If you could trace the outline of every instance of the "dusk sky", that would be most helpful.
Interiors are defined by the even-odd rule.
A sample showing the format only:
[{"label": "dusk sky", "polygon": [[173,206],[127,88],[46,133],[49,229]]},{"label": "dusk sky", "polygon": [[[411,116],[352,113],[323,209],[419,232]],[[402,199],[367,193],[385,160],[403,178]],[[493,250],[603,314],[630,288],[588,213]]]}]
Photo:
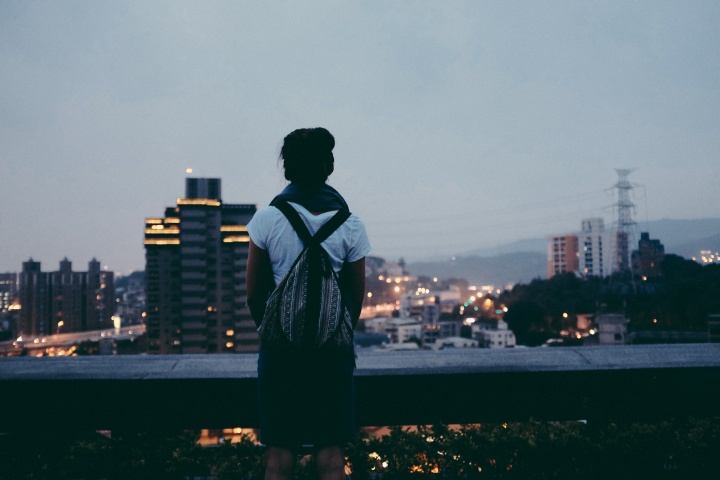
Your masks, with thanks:
[{"label": "dusk sky", "polygon": [[720,217],[719,167],[720,137],[720,1],[361,1],[257,2],[223,1],[0,1],[0,272],[19,270],[28,257],[41,261],[43,270],[56,270],[66,256],[82,271],[93,256],[121,275],[144,268],[143,230],[145,217],[159,216],[183,194],[187,167],[197,176],[222,178],[223,202],[266,205],[285,184],[277,159],[282,138],[295,128],[325,126],[336,136],[336,171],[329,179],[366,223],[375,256],[413,260],[455,254],[526,238],[578,231],[582,217],[601,216],[611,225],[615,168],[635,168],[629,179],[644,186],[635,190],[636,220]]}]

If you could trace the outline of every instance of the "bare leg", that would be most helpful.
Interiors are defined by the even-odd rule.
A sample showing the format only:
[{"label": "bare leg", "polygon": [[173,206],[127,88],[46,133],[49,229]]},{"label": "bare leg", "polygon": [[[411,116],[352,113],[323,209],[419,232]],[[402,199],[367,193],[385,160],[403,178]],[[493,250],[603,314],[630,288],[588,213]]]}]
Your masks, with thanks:
[{"label": "bare leg", "polygon": [[341,447],[337,446],[319,448],[315,455],[315,459],[320,480],[343,480],[346,478],[344,469],[345,465],[344,456]]},{"label": "bare leg", "polygon": [[293,476],[296,459],[296,454],[294,450],[281,447],[268,447],[266,455],[266,467],[265,480],[290,480]]}]

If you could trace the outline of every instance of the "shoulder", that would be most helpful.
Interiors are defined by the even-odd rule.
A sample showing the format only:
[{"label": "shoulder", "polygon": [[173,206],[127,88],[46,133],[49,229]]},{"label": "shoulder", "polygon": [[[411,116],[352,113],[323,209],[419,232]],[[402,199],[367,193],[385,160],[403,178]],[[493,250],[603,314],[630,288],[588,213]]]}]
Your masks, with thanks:
[{"label": "shoulder", "polygon": [[250,221],[247,225],[248,232],[252,240],[261,248],[266,249],[267,247],[267,240],[278,221],[283,215],[276,207],[264,207],[255,212],[255,213]]},{"label": "shoulder", "polygon": [[259,220],[260,221],[270,219],[274,219],[283,214],[276,208],[272,206],[268,206],[258,209],[253,216],[251,221]]},{"label": "shoulder", "polygon": [[356,215],[351,213],[351,214],[348,218],[345,223],[352,231],[357,232],[365,232],[365,227],[364,222]]},{"label": "shoulder", "polygon": [[350,262],[354,262],[366,256],[371,250],[371,246],[364,223],[357,215],[352,214],[345,222],[346,229],[345,240],[349,248],[347,253],[346,260]]}]

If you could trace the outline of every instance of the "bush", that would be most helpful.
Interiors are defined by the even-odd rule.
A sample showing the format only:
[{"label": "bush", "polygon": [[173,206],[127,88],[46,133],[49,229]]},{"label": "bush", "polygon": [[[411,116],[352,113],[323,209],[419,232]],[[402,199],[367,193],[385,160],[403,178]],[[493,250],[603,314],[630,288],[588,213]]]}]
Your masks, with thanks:
[{"label": "bush", "polygon": [[[715,479],[720,468],[720,418],[661,421],[653,423],[601,424],[578,422],[533,422],[449,427],[442,425],[413,428],[393,427],[387,435],[373,438],[361,433],[345,450],[353,480],[379,480],[441,478],[559,480],[563,479],[618,480],[645,478],[663,479]],[[263,449],[246,437],[236,444],[227,443],[214,447],[200,447],[195,432],[180,431],[158,433],[142,432],[126,433],[114,432],[110,438],[97,434],[0,435],[0,479],[71,479],[75,480],[156,479],[258,479],[264,476]],[[315,478],[312,458],[304,458],[298,465],[296,479]]]}]

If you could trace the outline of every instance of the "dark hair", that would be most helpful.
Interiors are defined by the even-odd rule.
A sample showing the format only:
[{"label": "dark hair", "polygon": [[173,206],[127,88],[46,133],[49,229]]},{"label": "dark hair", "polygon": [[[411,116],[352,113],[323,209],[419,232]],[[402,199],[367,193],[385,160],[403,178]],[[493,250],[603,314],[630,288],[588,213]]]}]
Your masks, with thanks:
[{"label": "dark hair", "polygon": [[287,135],[284,139],[280,154],[283,164],[285,178],[291,182],[308,186],[322,185],[334,169],[334,158],[332,152],[335,145],[334,137],[324,128],[306,128],[296,130]]}]

